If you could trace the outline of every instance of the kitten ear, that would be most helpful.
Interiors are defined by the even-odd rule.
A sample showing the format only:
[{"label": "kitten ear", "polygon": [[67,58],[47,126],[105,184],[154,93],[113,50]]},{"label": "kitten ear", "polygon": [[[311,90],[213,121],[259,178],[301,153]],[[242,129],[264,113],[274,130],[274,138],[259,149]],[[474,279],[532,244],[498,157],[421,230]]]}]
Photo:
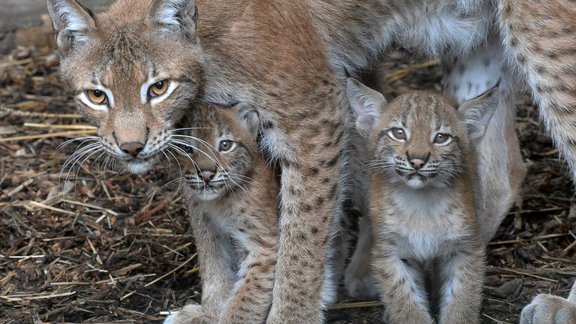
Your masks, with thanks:
[{"label": "kitten ear", "polygon": [[250,105],[246,103],[240,103],[232,108],[238,112],[240,121],[251,133],[254,139],[256,139],[258,134],[260,124],[260,120],[259,115],[256,109]]},{"label": "kitten ear", "polygon": [[491,119],[498,107],[499,99],[499,88],[498,90],[499,83],[497,85],[477,97],[462,103],[458,109],[458,113],[461,121],[464,122],[469,138],[470,144],[475,145],[480,142],[484,135]]},{"label": "kitten ear", "polygon": [[160,26],[160,33],[167,35],[183,35],[190,39],[195,40],[197,36],[197,13],[196,0],[162,0],[157,1],[152,13],[152,20]]},{"label": "kitten ear", "polygon": [[92,12],[75,0],[47,0],[47,7],[50,18],[51,18],[57,45],[62,54],[69,52],[74,47],[89,42],[89,38],[88,33],[95,28],[95,23]]},{"label": "kitten ear", "polygon": [[360,135],[366,138],[368,137],[376,121],[380,118],[381,112],[381,107],[385,106],[387,102],[383,95],[376,91],[364,85],[355,79],[353,78],[347,78],[347,96],[351,106],[356,116],[356,128]]}]

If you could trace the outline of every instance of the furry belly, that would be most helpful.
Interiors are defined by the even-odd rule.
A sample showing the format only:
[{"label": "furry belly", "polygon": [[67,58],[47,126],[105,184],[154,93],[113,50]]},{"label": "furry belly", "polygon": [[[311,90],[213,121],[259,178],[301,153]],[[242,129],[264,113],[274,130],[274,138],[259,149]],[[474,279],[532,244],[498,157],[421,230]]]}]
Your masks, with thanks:
[{"label": "furry belly", "polygon": [[435,0],[433,1],[410,1],[410,6],[405,9],[398,18],[398,23],[396,41],[406,48],[421,54],[437,57],[448,51],[457,55],[469,52],[475,48],[485,40],[494,21],[495,9],[490,1],[478,0]]}]

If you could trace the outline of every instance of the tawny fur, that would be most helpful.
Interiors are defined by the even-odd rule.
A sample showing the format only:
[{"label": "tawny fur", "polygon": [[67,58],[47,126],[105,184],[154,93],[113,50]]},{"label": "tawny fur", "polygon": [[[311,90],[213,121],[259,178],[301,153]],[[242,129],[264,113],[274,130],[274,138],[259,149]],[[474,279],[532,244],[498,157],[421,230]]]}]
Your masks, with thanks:
[{"label": "tawny fur", "polygon": [[545,324],[549,323],[558,324],[570,324],[576,322],[576,281],[573,285],[568,297],[566,299],[548,294],[541,294],[536,296],[529,305],[526,306],[522,311],[520,318],[520,324]]},{"label": "tawny fur", "polygon": [[257,143],[259,121],[256,112],[246,105],[240,104],[231,108],[208,105],[195,106],[193,117],[185,119],[190,130],[180,138],[182,150],[190,149],[191,153],[179,161],[184,175],[182,180],[198,254],[202,284],[202,305],[187,305],[179,315],[166,320],[172,323],[259,323],[265,322],[271,303],[278,244],[277,240],[279,179],[260,152]]},{"label": "tawny fur", "polygon": [[370,217],[373,231],[372,268],[386,311],[386,317],[393,323],[434,323],[436,316],[439,323],[474,323],[479,321],[484,263],[484,250],[477,217],[473,183],[477,181],[474,148],[483,136],[497,104],[495,89],[478,98],[464,103],[457,111],[452,100],[426,92],[416,92],[403,95],[388,104],[382,95],[350,78],[348,85],[348,95],[357,116],[356,126],[361,134],[367,138],[372,156],[367,165],[371,169],[370,189]]},{"label": "tawny fur", "polygon": [[[279,255],[273,301],[268,322],[322,322],[322,295],[327,295],[323,278],[330,272],[325,267],[333,224],[338,223],[347,172],[341,159],[347,152],[344,127],[347,116],[343,88],[345,71],[352,73],[380,60],[394,42],[419,54],[440,57],[446,70],[445,89],[460,102],[473,98],[501,79],[499,107],[482,143],[478,147],[481,196],[478,203],[485,210],[479,217],[485,243],[490,240],[514,199],[525,172],[514,131],[515,97],[518,84],[526,81],[558,146],[568,160],[572,173],[576,175],[573,114],[575,98],[572,79],[576,56],[572,55],[576,39],[573,4],[566,0],[512,2],[487,0],[374,0],[360,1],[283,0],[273,1],[247,0],[132,0],[118,1],[106,13],[92,17],[73,0],[47,0],[62,55],[62,76],[78,95],[93,86],[104,87],[114,95],[114,110],[92,111],[79,102],[80,110],[98,125],[102,149],[124,162],[132,172],[145,172],[170,144],[173,125],[193,100],[201,97],[219,104],[250,103],[259,110],[263,145],[282,167]],[[150,82],[148,74],[159,70],[167,79],[180,81],[180,87],[154,107],[140,99],[143,86]],[[120,148],[127,143],[142,145],[142,150],[134,158]],[[294,269],[303,269],[303,275],[296,275]],[[284,289],[292,285],[298,289]]]}]

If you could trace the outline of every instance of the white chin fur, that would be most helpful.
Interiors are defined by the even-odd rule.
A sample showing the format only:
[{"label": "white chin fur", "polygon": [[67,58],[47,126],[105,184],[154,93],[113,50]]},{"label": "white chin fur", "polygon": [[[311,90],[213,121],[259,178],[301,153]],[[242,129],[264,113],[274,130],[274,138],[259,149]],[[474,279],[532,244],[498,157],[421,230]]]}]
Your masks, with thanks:
[{"label": "white chin fur", "polygon": [[151,168],[152,164],[151,162],[147,161],[145,162],[130,162],[126,163],[126,166],[129,171],[133,174],[141,174],[147,171]]},{"label": "white chin fur", "polygon": [[406,181],[407,186],[413,189],[419,189],[423,188],[426,184],[426,182],[422,180],[422,178],[418,176],[415,176],[410,179]]},{"label": "white chin fur", "polygon": [[209,201],[214,200],[220,197],[221,197],[222,192],[219,190],[215,191],[207,190],[203,190],[203,191],[197,194],[197,196],[200,200],[205,201]]}]

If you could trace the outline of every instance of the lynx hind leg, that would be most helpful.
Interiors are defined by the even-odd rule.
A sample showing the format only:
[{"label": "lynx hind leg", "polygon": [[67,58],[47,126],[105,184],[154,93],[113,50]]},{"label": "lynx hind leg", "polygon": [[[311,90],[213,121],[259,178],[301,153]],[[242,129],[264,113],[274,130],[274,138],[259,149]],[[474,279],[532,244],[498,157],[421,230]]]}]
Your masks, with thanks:
[{"label": "lynx hind leg", "polygon": [[359,226],[358,241],[350,262],[346,269],[344,282],[348,293],[351,297],[361,299],[368,299],[377,297],[378,293],[372,273],[371,269],[372,257],[372,250],[373,240],[370,221],[368,215],[363,215],[359,221]]},{"label": "lynx hind leg", "polygon": [[366,142],[357,132],[354,126],[346,131],[350,136],[347,145],[346,178],[346,187],[345,198],[347,203],[344,209],[343,233],[345,238],[342,248],[345,253],[340,261],[342,262],[347,258],[350,244],[353,225],[357,225],[357,239],[350,262],[347,266],[344,275],[344,285],[350,297],[365,299],[377,297],[377,290],[370,272],[371,264],[372,234],[369,216],[368,199],[368,188],[369,176],[367,170],[367,163],[371,155],[367,147]]},{"label": "lynx hind leg", "polygon": [[498,1],[499,9],[498,17],[506,48],[509,57],[526,81],[536,104],[540,107],[541,115],[547,130],[549,131],[561,154],[566,160],[569,166],[573,180],[576,180],[576,19],[576,4],[572,1],[553,0],[544,2],[532,1],[506,1]]},{"label": "lynx hind leg", "polygon": [[520,318],[520,324],[570,324],[576,322],[576,280],[573,285],[570,293],[567,299],[547,294],[541,294],[535,297],[532,302],[523,309]]},{"label": "lynx hind leg", "polygon": [[499,105],[492,119],[484,137],[477,148],[479,157],[478,164],[480,197],[477,197],[478,219],[484,243],[488,242],[492,239],[505,216],[518,195],[526,171],[519,148],[518,138],[515,132],[516,94],[514,75],[506,64],[502,47],[497,40],[492,40],[467,56],[447,56],[443,58],[442,63],[445,71],[443,80],[444,92],[461,102],[476,97],[500,82],[499,87],[500,98]]}]

